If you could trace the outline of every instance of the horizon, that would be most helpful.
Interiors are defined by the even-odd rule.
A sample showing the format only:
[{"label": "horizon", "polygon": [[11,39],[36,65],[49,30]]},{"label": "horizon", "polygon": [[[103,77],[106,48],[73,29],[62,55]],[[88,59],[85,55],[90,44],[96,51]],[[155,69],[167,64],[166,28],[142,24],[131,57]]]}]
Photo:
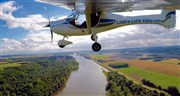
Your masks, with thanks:
[{"label": "horizon", "polygon": [[179,45],[172,45],[170,46],[157,46],[143,47],[136,47],[126,48],[112,49],[104,49],[99,52],[94,52],[95,51],[90,50],[86,50],[82,51],[78,50],[80,51],[75,51],[61,52],[46,52],[42,53],[44,52],[40,53],[33,53],[21,54],[17,54],[5,55],[1,55],[1,58],[0,59],[13,56],[29,56],[33,55],[31,56],[35,55],[44,54],[42,55],[49,54],[55,54],[59,53],[64,54],[75,53],[80,52],[81,55],[81,52],[93,52],[96,54],[98,54],[102,52],[103,54],[104,51],[117,50],[132,49],[138,49],[149,48],[164,47],[179,47]]}]

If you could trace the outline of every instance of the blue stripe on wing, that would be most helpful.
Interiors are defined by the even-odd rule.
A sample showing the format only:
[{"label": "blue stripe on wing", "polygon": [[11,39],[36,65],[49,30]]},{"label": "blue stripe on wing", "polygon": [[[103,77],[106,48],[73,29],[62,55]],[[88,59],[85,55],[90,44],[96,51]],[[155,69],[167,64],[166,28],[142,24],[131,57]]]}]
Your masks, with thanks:
[{"label": "blue stripe on wing", "polygon": [[61,23],[64,24],[70,24],[67,22],[63,22],[65,23]]}]

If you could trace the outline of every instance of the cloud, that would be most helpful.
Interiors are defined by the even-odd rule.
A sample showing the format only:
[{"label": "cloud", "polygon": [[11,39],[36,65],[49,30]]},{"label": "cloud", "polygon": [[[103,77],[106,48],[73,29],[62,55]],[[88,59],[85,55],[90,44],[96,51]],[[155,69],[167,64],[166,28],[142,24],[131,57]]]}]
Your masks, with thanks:
[{"label": "cloud", "polygon": [[[122,48],[139,47],[144,47],[159,46],[163,46],[178,45],[179,43],[179,30],[167,29],[164,28],[156,25],[137,25],[135,26],[128,26],[124,27],[121,29],[116,29],[105,33],[101,33],[99,36],[103,35],[100,39],[101,44],[102,42],[103,49],[110,49],[108,48],[115,49]],[[151,29],[149,28],[151,28],[155,30],[149,30]],[[159,30],[156,30],[154,29],[158,29]],[[129,29],[132,28],[134,29]],[[122,31],[125,30],[124,32]]]},{"label": "cloud", "polygon": [[13,12],[19,9],[20,8],[22,8],[22,6],[16,6],[16,5],[15,1],[8,1],[10,2],[5,2],[0,4],[1,8],[0,13],[0,20],[3,20],[7,22],[7,26],[10,28],[23,28],[27,30],[42,30],[43,28],[42,22],[48,22],[48,20],[41,15],[40,14],[30,15],[26,17],[15,17],[13,16]]},{"label": "cloud", "polygon": [[48,31],[44,31],[38,32],[36,30],[36,34],[35,32],[31,33],[28,34],[24,39],[20,40],[11,39],[7,38],[3,38],[2,40],[3,44],[2,49],[3,54],[27,54],[32,53],[41,52],[45,50],[46,50],[47,53],[47,49],[50,50],[50,49],[52,50],[58,48],[54,45],[51,45],[50,40],[50,35],[46,32]]},{"label": "cloud", "polygon": [[20,8],[20,6],[16,7],[12,5],[14,5],[14,1],[11,1],[3,3],[0,4],[1,8],[1,9],[0,13],[3,14],[4,13],[8,14],[12,14],[12,12],[13,12]]},{"label": "cloud", "polygon": [[176,27],[174,27],[178,30],[180,30],[180,21],[179,23],[180,19],[180,10],[177,10],[176,13],[177,14],[176,17]]},{"label": "cloud", "polygon": [[[72,41],[76,41],[78,42],[73,42],[74,44],[67,46],[63,49],[59,48],[57,44],[58,41],[63,38],[63,37],[54,33],[53,43],[51,45],[51,35],[49,30],[37,30],[28,33],[27,36],[20,40],[18,40],[7,38],[2,38],[2,46],[0,47],[2,52],[1,54],[4,55],[21,54],[41,53],[56,52],[67,52],[72,51],[87,50],[87,43],[89,46],[89,51],[91,45],[90,38],[89,36],[81,37],[72,37],[67,40]],[[90,41],[89,42],[89,43],[86,42]],[[89,38],[86,38],[87,37]]]}]

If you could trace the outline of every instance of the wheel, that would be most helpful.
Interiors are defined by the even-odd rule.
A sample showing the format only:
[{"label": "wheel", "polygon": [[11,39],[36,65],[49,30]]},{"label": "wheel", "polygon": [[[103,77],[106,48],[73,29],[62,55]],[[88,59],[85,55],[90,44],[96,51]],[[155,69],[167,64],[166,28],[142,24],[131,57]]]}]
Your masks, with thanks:
[{"label": "wheel", "polygon": [[91,36],[91,40],[94,41],[95,41],[95,36],[96,36],[97,40],[98,38],[96,35],[92,35]]},{"label": "wheel", "polygon": [[94,43],[92,46],[92,50],[96,52],[100,51],[101,49],[101,45],[98,43]]},{"label": "wheel", "polygon": [[60,48],[64,48],[66,46],[64,45],[59,45]]},{"label": "wheel", "polygon": [[93,38],[95,36],[91,35],[91,40],[94,41],[96,40]]}]

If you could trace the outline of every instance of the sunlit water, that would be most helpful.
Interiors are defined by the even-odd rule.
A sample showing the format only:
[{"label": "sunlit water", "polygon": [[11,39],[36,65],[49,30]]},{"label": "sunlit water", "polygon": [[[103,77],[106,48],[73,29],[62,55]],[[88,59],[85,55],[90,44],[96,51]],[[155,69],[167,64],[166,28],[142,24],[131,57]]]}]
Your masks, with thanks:
[{"label": "sunlit water", "polygon": [[105,75],[102,73],[102,69],[101,66],[100,66],[93,61],[80,56],[74,56],[79,64],[79,68],[78,70],[73,72],[68,80],[66,85],[64,89],[58,92],[56,92],[55,96],[105,96],[106,92],[105,89],[107,82]]}]

